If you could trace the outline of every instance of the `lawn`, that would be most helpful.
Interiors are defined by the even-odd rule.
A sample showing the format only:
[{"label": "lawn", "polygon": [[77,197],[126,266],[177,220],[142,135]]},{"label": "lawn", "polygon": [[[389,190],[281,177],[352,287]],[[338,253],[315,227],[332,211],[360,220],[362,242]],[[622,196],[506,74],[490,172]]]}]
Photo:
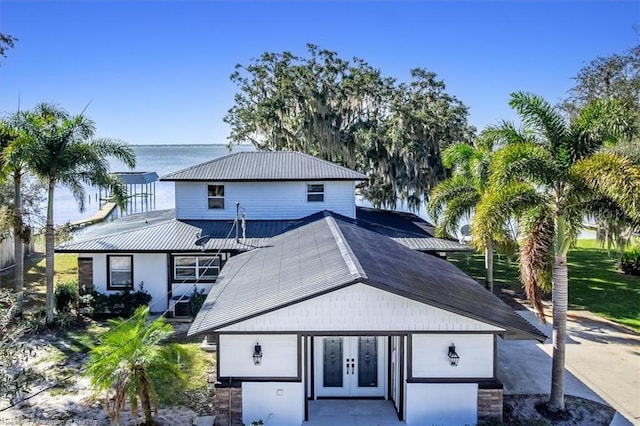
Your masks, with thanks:
[{"label": "lawn", "polygon": [[[26,310],[44,308],[45,304],[46,285],[45,264],[45,258],[44,253],[34,253],[26,258],[25,263],[25,306]],[[65,281],[73,281],[77,280],[77,254],[57,254],[55,257],[55,272],[54,283]],[[14,289],[14,275],[13,270],[0,275],[0,289],[5,290],[10,290]]]},{"label": "lawn", "polygon": [[[614,251],[609,255],[606,250],[600,249],[597,245],[595,240],[578,240],[578,245],[568,253],[569,277],[569,308],[576,310],[587,310],[606,318],[640,331],[640,277],[635,277],[622,274],[617,271],[615,264],[616,259]],[[518,266],[516,262],[509,263],[504,259],[496,259],[494,270],[494,279],[497,287],[515,292],[517,294],[523,294],[519,278]],[[451,261],[474,278],[482,282],[484,278],[484,259],[482,254],[456,254],[449,257]]]}]

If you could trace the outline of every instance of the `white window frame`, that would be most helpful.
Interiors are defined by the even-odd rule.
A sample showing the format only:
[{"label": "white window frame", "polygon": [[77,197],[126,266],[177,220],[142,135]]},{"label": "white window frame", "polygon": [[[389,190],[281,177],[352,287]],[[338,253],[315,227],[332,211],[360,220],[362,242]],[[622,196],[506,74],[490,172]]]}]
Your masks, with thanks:
[{"label": "white window frame", "polygon": [[[207,208],[210,210],[225,210],[225,194],[224,196],[225,188],[225,184],[208,183],[206,188],[207,192]],[[210,195],[210,187],[222,187],[222,195]],[[210,203],[211,200],[222,200],[222,207],[212,207]]]},{"label": "white window frame", "polygon": [[[326,188],[325,184],[320,182],[312,182],[310,183],[306,183],[306,199],[307,203],[325,203]],[[321,192],[315,191],[311,191],[310,188],[315,186],[319,186],[323,187]],[[323,196],[321,200],[310,200],[309,197],[312,196],[317,196],[319,195]]]},{"label": "white window frame", "polygon": [[[219,275],[221,267],[221,256],[211,255],[179,254],[181,255],[172,255],[172,280],[175,282],[215,282]],[[177,274],[177,269],[193,269],[194,275],[187,278],[180,278]],[[190,266],[178,265],[178,258],[191,258],[195,259],[194,265]],[[200,262],[205,259],[213,258],[217,259],[217,264],[207,266]],[[202,272],[213,268],[216,271],[215,276],[206,275]]]}]

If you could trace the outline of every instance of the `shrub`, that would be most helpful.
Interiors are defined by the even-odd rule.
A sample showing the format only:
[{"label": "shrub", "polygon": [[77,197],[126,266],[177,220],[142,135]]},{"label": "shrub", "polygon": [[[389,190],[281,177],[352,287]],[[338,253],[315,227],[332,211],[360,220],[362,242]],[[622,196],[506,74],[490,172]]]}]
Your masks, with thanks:
[{"label": "shrub", "polygon": [[640,276],[640,245],[632,248],[625,251],[621,257],[619,261],[618,267],[624,274]]},{"label": "shrub", "polygon": [[59,328],[64,330],[68,328],[76,322],[77,318],[69,313],[67,312],[61,312],[57,314],[56,315],[54,319],[55,323]]},{"label": "shrub", "polygon": [[139,290],[133,292],[130,290],[126,290],[108,294],[104,294],[94,290],[85,293],[80,296],[82,302],[81,306],[84,312],[91,316],[100,316],[104,315],[111,316],[118,316],[126,318],[130,317],[138,307],[148,305],[152,298],[150,294],[144,290],[141,284]]},{"label": "shrub", "polygon": [[204,289],[200,289],[198,292],[195,288],[190,298],[191,306],[191,315],[195,317],[201,308],[205,301],[207,296]]},{"label": "shrub", "polygon": [[57,312],[62,313],[68,313],[77,306],[79,294],[78,285],[77,281],[66,281],[64,282],[58,282],[54,292],[56,308]]}]

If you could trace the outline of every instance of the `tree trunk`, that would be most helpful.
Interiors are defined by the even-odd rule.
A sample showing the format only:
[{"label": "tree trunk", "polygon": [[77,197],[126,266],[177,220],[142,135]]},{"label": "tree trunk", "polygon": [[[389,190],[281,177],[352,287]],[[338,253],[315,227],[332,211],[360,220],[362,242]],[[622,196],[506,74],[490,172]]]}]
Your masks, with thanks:
[{"label": "tree trunk", "polygon": [[553,349],[552,370],[551,389],[549,407],[554,410],[565,410],[564,391],[564,374],[567,318],[568,298],[568,274],[566,256],[555,256],[553,268],[553,288],[552,292],[553,302]]},{"label": "tree trunk", "polygon": [[142,383],[140,394],[141,403],[145,418],[145,426],[150,426],[154,425],[151,410],[151,403],[150,399],[149,394],[148,384],[145,377],[146,373],[142,370]]},{"label": "tree trunk", "polygon": [[15,268],[14,266],[15,280],[16,306],[15,315],[21,315],[23,311],[24,289],[24,256],[23,227],[22,203],[21,192],[21,171],[17,170],[14,173],[14,213],[15,217],[13,225],[14,229],[14,256]]},{"label": "tree trunk", "polygon": [[[556,216],[556,234],[555,253],[552,276],[553,331],[552,336],[553,348],[550,397],[548,406],[552,410],[565,410],[564,387],[564,370],[566,350],[568,297],[568,276],[567,255],[571,239],[566,234],[566,217],[560,212]],[[562,208],[557,210],[562,213]]]},{"label": "tree trunk", "polygon": [[46,323],[52,323],[54,319],[54,241],[55,237],[54,230],[54,214],[53,210],[54,202],[54,195],[55,183],[54,179],[49,181],[48,196],[47,219],[46,225],[45,240],[46,262]]},{"label": "tree trunk", "polygon": [[485,245],[485,286],[488,291],[493,292],[493,249],[493,245],[491,241],[488,241]]}]

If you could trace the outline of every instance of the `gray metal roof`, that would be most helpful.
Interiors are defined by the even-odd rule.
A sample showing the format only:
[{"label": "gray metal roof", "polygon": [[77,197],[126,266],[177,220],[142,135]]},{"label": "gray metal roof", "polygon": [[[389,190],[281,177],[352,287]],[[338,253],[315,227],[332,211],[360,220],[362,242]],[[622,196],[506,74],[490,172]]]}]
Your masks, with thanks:
[{"label": "gray metal roof", "polygon": [[357,283],[362,283],[433,306],[506,329],[505,336],[543,340],[545,336],[514,312],[511,308],[449,262],[436,257],[422,254],[407,248],[378,233],[359,227],[353,220],[328,212],[321,212],[307,218],[304,222],[273,238],[268,246],[232,257],[226,264],[189,331],[190,335],[210,332],[253,317]]},{"label": "gray metal roof", "polygon": [[433,252],[450,252],[473,251],[473,247],[458,242],[458,241],[433,237],[434,230],[434,226],[418,216],[412,213],[394,211],[363,207],[356,207],[356,216],[359,225],[368,229],[386,236],[403,245],[414,250]]},{"label": "gray metal roof", "polygon": [[[110,234],[108,225],[103,226],[99,231],[107,234],[99,235],[97,231],[80,236],[74,240],[56,247],[56,252],[86,253],[94,252],[182,252],[202,250],[207,251],[227,250],[232,251],[244,251],[263,246],[267,244],[270,237],[279,233],[296,221],[246,221],[246,238],[236,241],[234,221],[182,221],[174,219],[146,223],[138,220],[135,229],[129,229],[116,221],[112,222],[116,231]],[[202,237],[209,237],[203,246],[198,246],[194,243]],[[238,236],[242,236],[242,231],[240,227]]]},{"label": "gray metal roof", "polygon": [[160,180],[167,181],[287,181],[307,180],[311,181],[334,180],[346,180],[357,181],[366,180],[368,176],[335,164],[303,153],[291,151],[259,151],[257,152],[238,152],[207,162],[162,176]]},{"label": "gray metal roof", "polygon": [[115,172],[114,174],[118,176],[122,179],[125,184],[146,184],[154,182],[158,180],[158,176],[156,172]]},{"label": "gray metal roof", "polygon": [[[55,247],[57,252],[85,253],[90,252],[151,252],[188,251],[203,248],[194,246],[196,235],[209,235],[213,237],[204,245],[204,250],[232,250],[245,251],[255,246],[264,245],[268,238],[279,234],[291,226],[305,220],[280,220],[246,221],[246,239],[238,244],[235,240],[235,228],[230,237],[231,241],[223,241],[233,225],[233,221],[180,221],[175,219],[175,209],[168,209],[141,213],[123,217],[110,222],[98,224],[85,228],[75,235],[73,240]],[[472,247],[450,240],[434,238],[420,226],[427,222],[412,214],[356,207],[357,225],[386,236],[399,243],[414,250],[433,252],[456,252],[473,250]]]}]

